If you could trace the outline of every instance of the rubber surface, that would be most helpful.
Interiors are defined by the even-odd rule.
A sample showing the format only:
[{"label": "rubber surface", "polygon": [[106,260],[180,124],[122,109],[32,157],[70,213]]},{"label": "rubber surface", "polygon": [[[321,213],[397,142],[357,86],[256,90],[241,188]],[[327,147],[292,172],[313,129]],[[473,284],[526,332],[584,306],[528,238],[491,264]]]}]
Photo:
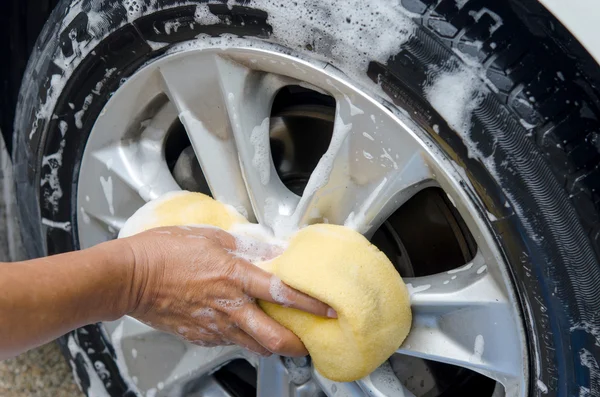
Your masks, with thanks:
[{"label": "rubber surface", "polygon": [[[582,54],[566,52],[560,26],[552,17],[523,2],[466,1],[459,10],[456,0],[429,1],[407,0],[401,1],[421,28],[386,64],[371,62],[367,74],[374,82],[378,82],[397,107],[406,111],[451,159],[464,168],[471,184],[464,186],[490,215],[491,225],[510,265],[523,307],[531,350],[531,395],[547,396],[600,395],[600,379],[594,357],[600,357],[600,303],[599,230],[598,111],[596,84],[597,66],[592,67]],[[146,41],[174,43],[192,39],[200,33],[218,35],[227,31],[268,40],[272,31],[266,10],[217,3],[209,8],[225,22],[207,27],[182,23],[182,28],[168,35],[164,25],[169,21],[184,22],[193,20],[194,5],[175,6],[171,1],[160,1],[165,9],[127,23],[127,11],[119,2],[107,2],[101,11],[109,16],[103,31],[87,31],[89,2],[74,2],[83,7],[69,25],[60,29],[62,19],[70,10],[67,0],[60,3],[42,33],[26,72],[17,119],[14,154],[22,223],[29,253],[33,256],[66,251],[77,248],[75,195],[80,157],[92,125],[111,92],[119,86],[121,80],[164,50],[153,51]],[[470,158],[464,137],[454,132],[425,99],[429,67],[451,70],[462,64],[465,55],[477,58],[484,66],[487,90],[478,108],[472,113],[470,138],[485,157]],[[112,376],[102,380],[113,396],[123,395],[129,389],[116,370],[114,353],[96,325],[66,336],[63,340],[66,355],[75,360],[84,390],[89,366],[81,353],[72,357],[66,344],[70,337],[85,348],[92,347],[91,362],[103,361]],[[35,117],[49,93],[50,78],[66,74],[52,60],[73,56],[75,49],[71,38],[96,48],[82,59],[57,98],[50,117]],[[90,94],[92,99],[82,119],[82,129],[75,125],[75,110],[81,109]],[[39,227],[42,216],[55,227]],[[558,26],[549,32],[539,28],[540,24]],[[62,137],[59,122],[69,126]],[[106,70],[114,68],[116,72],[106,79]],[[100,90],[93,92],[98,82],[104,82]],[[433,125],[439,125],[439,135],[433,131]]]}]

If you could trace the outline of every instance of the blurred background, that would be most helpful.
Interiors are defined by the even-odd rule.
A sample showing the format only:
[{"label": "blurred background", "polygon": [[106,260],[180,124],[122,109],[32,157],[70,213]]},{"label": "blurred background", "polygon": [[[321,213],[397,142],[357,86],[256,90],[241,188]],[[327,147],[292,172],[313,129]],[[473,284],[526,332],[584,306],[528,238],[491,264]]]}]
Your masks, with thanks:
[{"label": "blurred background", "polygon": [[[0,362],[0,397],[78,397],[82,395],[73,380],[71,369],[61,354],[57,345],[53,342],[14,358]],[[16,216],[16,204],[13,186],[12,167],[4,141],[0,133],[0,262],[17,261],[25,258],[18,229],[18,222]]]}]

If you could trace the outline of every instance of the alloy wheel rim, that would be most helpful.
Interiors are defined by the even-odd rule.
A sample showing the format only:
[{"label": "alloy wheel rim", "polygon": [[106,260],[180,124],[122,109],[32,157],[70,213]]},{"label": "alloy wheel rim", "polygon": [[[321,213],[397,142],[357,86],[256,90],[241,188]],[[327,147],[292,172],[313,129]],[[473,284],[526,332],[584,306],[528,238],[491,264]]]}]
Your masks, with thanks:
[{"label": "alloy wheel rim", "polygon": [[[488,376],[503,386],[505,396],[525,396],[528,386],[526,341],[519,307],[505,263],[490,232],[489,225],[469,191],[469,183],[457,165],[447,159],[425,135],[400,113],[393,113],[365,89],[349,84],[340,73],[321,64],[281,53],[277,48],[238,46],[228,48],[188,48],[168,54],[140,69],[112,95],[91,131],[82,159],[77,192],[77,225],[79,245],[82,249],[115,237],[125,220],[147,201],[180,188],[166,164],[164,147],[170,127],[178,117],[184,126],[213,196],[283,235],[303,225],[319,221],[350,225],[368,237],[400,206],[424,188],[438,186],[448,195],[476,240],[478,250],[473,260],[461,267],[443,273],[407,279],[413,310],[413,330],[396,353],[464,367]],[[277,357],[263,360],[237,347],[201,348],[156,331],[127,316],[116,322],[104,324],[116,349],[120,369],[142,392],[173,393],[193,379],[202,379],[206,396],[228,395],[209,374],[233,359],[244,359],[258,370],[258,396],[303,396],[321,389],[326,395],[402,396],[402,385],[385,364],[364,380],[352,383],[332,383],[312,369],[307,381],[299,385],[291,380],[297,373]],[[276,92],[288,85],[301,85],[332,96],[336,103],[332,140],[300,197],[290,191],[279,179],[269,152],[269,125],[271,105]]]}]

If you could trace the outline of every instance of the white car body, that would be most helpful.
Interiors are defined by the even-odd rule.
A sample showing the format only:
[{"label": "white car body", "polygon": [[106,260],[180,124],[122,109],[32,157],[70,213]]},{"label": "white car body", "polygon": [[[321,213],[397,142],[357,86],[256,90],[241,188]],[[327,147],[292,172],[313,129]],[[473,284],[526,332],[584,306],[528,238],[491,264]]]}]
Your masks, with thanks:
[{"label": "white car body", "polygon": [[600,64],[600,3],[596,0],[539,0],[573,35],[586,49],[594,58]]}]

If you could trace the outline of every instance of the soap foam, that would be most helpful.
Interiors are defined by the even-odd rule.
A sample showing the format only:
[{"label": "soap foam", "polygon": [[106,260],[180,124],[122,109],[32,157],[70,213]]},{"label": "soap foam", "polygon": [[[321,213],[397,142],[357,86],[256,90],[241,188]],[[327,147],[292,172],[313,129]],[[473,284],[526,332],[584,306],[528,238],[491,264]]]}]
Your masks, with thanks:
[{"label": "soap foam", "polygon": [[380,183],[375,187],[361,206],[357,213],[351,212],[348,216],[343,225],[357,231],[362,234],[368,231],[372,227],[367,221],[367,214],[370,208],[372,208],[375,201],[380,195],[382,190],[384,189],[388,182],[388,178],[384,177]]},{"label": "soap foam", "polygon": [[475,339],[473,354],[470,356],[469,361],[472,362],[481,362],[484,351],[485,342],[483,336],[481,335],[477,335]]},{"label": "soap foam", "polygon": [[218,24],[221,22],[220,18],[216,15],[210,12],[208,4],[202,3],[196,6],[194,17],[196,22],[202,25],[211,25]]},{"label": "soap foam", "polygon": [[50,172],[45,174],[40,182],[40,186],[48,185],[51,190],[51,193],[44,192],[44,198],[53,208],[54,212],[58,212],[58,204],[63,195],[63,193],[58,176],[58,173],[63,161],[63,153],[65,145],[65,140],[62,138],[59,149],[54,153],[42,157],[42,167],[46,166],[50,168]]},{"label": "soap foam", "polygon": [[199,317],[203,317],[214,318],[215,314],[214,309],[210,308],[202,308],[192,312],[191,316],[196,318]]},{"label": "soap foam", "polygon": [[185,335],[189,332],[189,328],[188,328],[184,326],[179,326],[177,329],[177,333],[185,337]]},{"label": "soap foam", "polygon": [[365,2],[361,0],[349,0],[341,2],[333,0],[312,0],[289,2],[283,8],[278,0],[259,1],[252,0],[249,5],[267,11],[268,15],[267,22],[273,30],[270,40],[276,41],[290,48],[306,51],[313,57],[323,53],[327,60],[345,73],[355,77],[359,71],[361,80],[365,80],[369,62],[373,60],[386,63],[389,58],[399,52],[402,44],[408,40],[414,31],[416,25],[412,22],[399,2],[392,2],[380,0]]},{"label": "soap foam", "polygon": [[442,116],[454,130],[460,133],[464,136],[470,133],[472,113],[480,104],[483,99],[482,91],[483,83],[473,71],[466,67],[461,66],[452,71],[442,72],[436,75],[430,85],[426,87],[425,94],[430,103]]},{"label": "soap foam", "polygon": [[[297,365],[294,358],[288,357],[284,357],[283,359],[285,367],[288,371],[289,376],[291,382],[297,385],[301,385],[309,381],[311,377],[311,367],[308,365]],[[304,357],[300,359],[305,359]]]},{"label": "soap foam", "polygon": [[172,233],[171,231],[165,230],[158,230],[153,233],[167,235],[171,235]]},{"label": "soap foam", "polygon": [[450,269],[452,270],[447,271],[447,274],[453,274],[458,273],[469,270],[473,267],[474,263],[475,262],[473,262],[468,263],[468,264],[455,269]]},{"label": "soap foam", "polygon": [[238,298],[236,299],[217,299],[216,298],[215,303],[224,309],[227,309],[236,310],[242,307],[246,302],[247,301],[242,298]]},{"label": "soap foam", "polygon": [[65,231],[69,233],[72,229],[71,223],[69,221],[63,222],[59,222],[47,219],[48,218],[42,218],[42,224],[48,227],[60,229]]},{"label": "soap foam", "polygon": [[254,316],[251,313],[246,316],[246,323],[252,333],[257,334],[258,334],[260,330],[260,326],[258,322]]},{"label": "soap foam", "polygon": [[[579,353],[581,366],[587,368],[589,372],[590,382],[590,388],[583,392],[580,390],[580,395],[589,396],[597,396],[600,391],[600,367],[594,354],[593,354],[588,350],[584,348],[580,348]],[[581,389],[585,388],[581,386]]]},{"label": "soap foam", "polygon": [[269,139],[269,118],[266,117],[261,124],[253,128],[250,138],[250,142],[254,149],[254,155],[252,160],[252,164],[258,172],[260,177],[260,182],[266,186],[270,179],[271,164],[270,155],[271,157]]},{"label": "soap foam", "polygon": [[221,336],[223,335],[221,331],[218,326],[214,323],[209,323],[211,324],[208,324],[207,328],[217,335]]},{"label": "soap foam", "polygon": [[281,280],[277,276],[273,275],[270,279],[269,291],[272,298],[275,302],[285,307],[289,307],[292,303],[287,297],[286,291],[286,287]]},{"label": "soap foam", "polygon": [[274,245],[271,243],[259,240],[249,236],[240,234],[232,234],[236,240],[236,250],[231,253],[253,264],[272,259],[280,254],[285,250],[279,245]]},{"label": "soap foam", "polygon": [[249,224],[237,224],[231,227],[229,233],[236,238],[236,250],[231,253],[254,264],[269,260],[281,254],[287,246],[287,242],[276,238],[269,229],[261,225],[247,223]]},{"label": "soap foam", "polygon": [[[90,360],[88,356],[79,345],[73,336],[69,335],[67,342],[67,346],[71,355],[75,359],[79,355],[83,359],[85,364],[83,367],[88,376],[89,386],[87,393],[89,397],[110,397],[103,383]],[[74,378],[77,382],[80,389],[83,391],[82,385],[77,372],[77,368],[73,360],[69,362],[72,368]]]},{"label": "soap foam", "polygon": [[114,216],[113,194],[113,185],[112,176],[108,176],[108,178],[105,178],[101,176],[100,181],[102,188],[104,194],[108,205],[110,214]]},{"label": "soap foam", "polygon": [[130,377],[127,365],[124,358],[124,353],[122,347],[123,330],[124,326],[124,321],[121,321],[120,323],[113,332],[111,336],[111,341],[116,354],[116,361],[119,372],[125,381],[130,391],[136,390],[133,382]]}]

